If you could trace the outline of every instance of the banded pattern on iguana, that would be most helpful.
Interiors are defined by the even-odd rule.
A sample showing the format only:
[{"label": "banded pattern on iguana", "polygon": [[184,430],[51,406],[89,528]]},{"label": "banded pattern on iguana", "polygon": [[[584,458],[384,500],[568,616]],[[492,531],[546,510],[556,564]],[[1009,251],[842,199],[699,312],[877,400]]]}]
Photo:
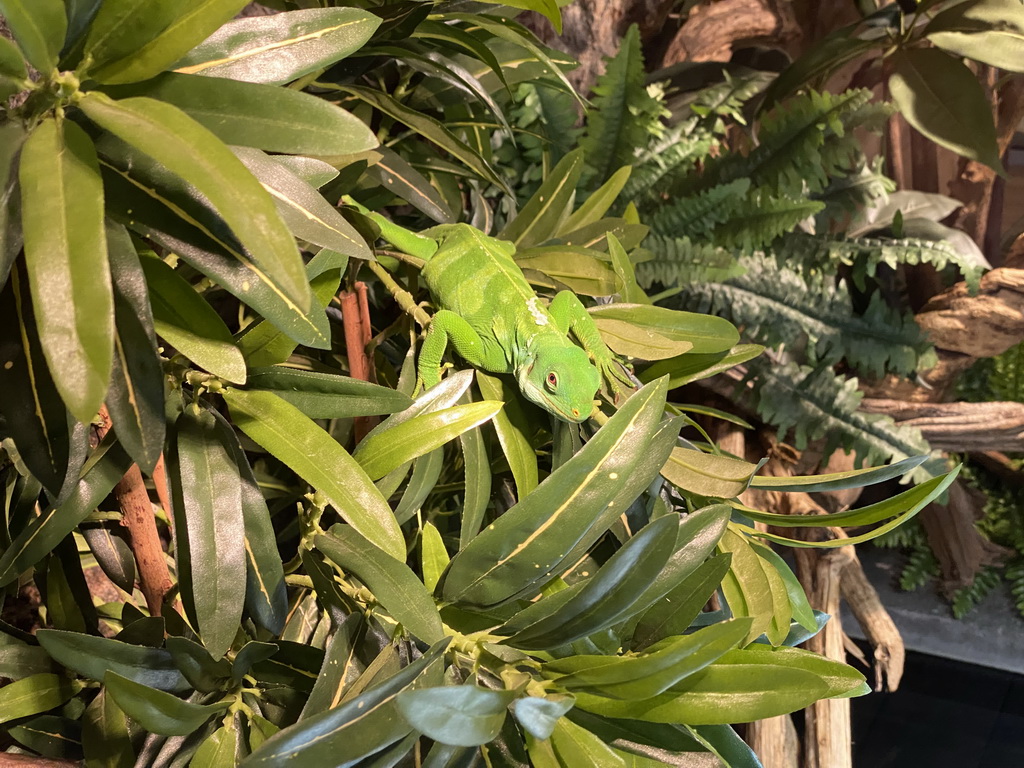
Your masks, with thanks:
[{"label": "banded pattern on iguana", "polygon": [[[534,293],[514,259],[514,244],[487,236],[468,224],[440,225],[417,235],[345,198],[380,226],[382,237],[406,253],[426,261],[421,275],[438,309],[434,315],[421,350],[417,369],[420,380],[427,388],[439,383],[442,357],[449,344],[468,363],[487,372],[513,374],[524,396],[563,421],[580,423],[590,417],[602,375],[614,391],[631,384],[577,296],[568,290],[558,293],[548,306]],[[570,330],[583,347],[577,346],[568,336]]]}]

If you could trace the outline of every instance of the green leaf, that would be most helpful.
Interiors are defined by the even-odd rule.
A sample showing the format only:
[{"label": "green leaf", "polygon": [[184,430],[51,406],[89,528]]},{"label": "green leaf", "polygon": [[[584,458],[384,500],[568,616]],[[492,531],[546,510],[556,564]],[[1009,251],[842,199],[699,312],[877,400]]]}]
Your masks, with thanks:
[{"label": "green leaf", "polygon": [[657,360],[675,357],[691,350],[692,346],[691,342],[670,339],[658,333],[622,320],[597,318],[593,321],[601,334],[602,338],[612,351],[629,359]]},{"label": "green leaf", "polygon": [[342,155],[355,154],[377,147],[378,141],[368,127],[356,117],[330,102],[303,92],[274,86],[213,77],[168,73],[136,85],[103,89],[113,98],[144,96],[175,105],[227,144],[298,155]]},{"label": "green leaf", "polygon": [[295,236],[300,239],[360,259],[370,261],[375,259],[366,242],[338,211],[323,198],[318,191],[258,149],[237,147],[232,150],[260,182],[273,199],[282,218]]},{"label": "green leaf", "polygon": [[154,689],[108,670],[103,680],[106,691],[124,712],[148,731],[164,735],[189,735],[214,715],[226,709],[229,703],[225,701],[209,705],[200,705],[182,700],[169,693]]},{"label": "green leaf", "polygon": [[66,676],[49,673],[39,673],[12,682],[0,688],[0,723],[40,713],[62,705],[84,687],[81,682],[69,680]]},{"label": "green leaf", "polygon": [[358,444],[353,456],[372,480],[378,480],[406,462],[440,447],[465,432],[491,419],[503,406],[503,402],[483,401],[456,406],[439,411],[425,412],[396,426],[373,433]]},{"label": "green leaf", "polygon": [[[565,285],[577,293],[592,296],[609,296],[616,292],[618,288],[615,272],[604,263],[594,257],[594,252],[578,246],[555,245],[535,247],[521,250],[515,254],[516,263],[522,269],[531,283],[553,288]],[[538,279],[532,272],[538,272],[556,282],[549,280]]]},{"label": "green leaf", "polygon": [[28,74],[21,52],[17,46],[6,38],[0,38],[0,102],[5,102],[9,97],[22,90],[26,85]]},{"label": "green leaf", "polygon": [[0,0],[0,11],[25,57],[32,66],[44,75],[49,75],[57,63],[58,55],[63,45],[68,24],[62,0]]},{"label": "green leaf", "polygon": [[156,333],[198,366],[228,381],[241,383],[246,380],[245,362],[240,351],[233,341],[230,332],[216,312],[188,282],[166,263],[157,258],[145,257],[140,261],[149,289]]},{"label": "green leaf", "polygon": [[54,672],[54,667],[47,653],[40,647],[27,644],[8,635],[4,635],[0,640],[0,676],[14,680],[20,679],[34,674],[50,672]]},{"label": "green leaf", "polygon": [[593,307],[588,310],[594,320],[605,319],[619,320],[653,332],[674,341],[691,342],[693,353],[708,354],[723,352],[732,348],[739,340],[738,330],[726,320],[714,316],[678,311],[649,305],[616,303]]},{"label": "green leaf", "polygon": [[573,656],[555,660],[544,665],[543,671],[546,676],[556,675],[557,684],[571,690],[590,690],[605,697],[629,700],[647,699],[662,693],[688,676],[701,670],[740,644],[748,634],[752,620],[748,618],[735,618],[697,630],[694,634],[669,637],[636,656]]},{"label": "green leaf", "polygon": [[438,223],[453,223],[455,218],[446,201],[422,174],[406,162],[400,155],[385,147],[375,149],[382,157],[367,169],[367,175],[377,179],[379,184],[407,202]]},{"label": "green leaf", "polygon": [[229,405],[236,426],[317,489],[350,525],[373,544],[403,563],[406,556],[405,541],[389,506],[357,462],[328,434],[293,406],[268,392],[229,389],[222,394]]},{"label": "green leaf", "polygon": [[166,647],[178,668],[192,687],[201,692],[210,692],[221,690],[230,678],[231,666],[227,659],[223,658],[215,661],[205,647],[184,637],[169,636],[166,640]]},{"label": "green leaf", "polygon": [[95,680],[102,681],[106,672],[111,671],[144,685],[167,691],[183,691],[189,689],[189,684],[177,669],[171,655],[168,651],[125,643],[112,639],[50,629],[41,629],[36,633],[40,644],[55,661],[83,676]]},{"label": "green leaf", "polygon": [[560,8],[556,0],[511,0],[507,2],[503,0],[503,4],[514,8],[518,8],[535,12],[546,17],[551,23],[557,35],[562,35],[562,21],[560,13]]},{"label": "green leaf", "polygon": [[674,389],[695,381],[704,379],[730,369],[759,355],[765,350],[761,345],[747,344],[734,346],[728,353],[695,354],[689,353],[673,359],[656,362],[638,373],[638,378],[645,383],[665,375],[670,375],[670,389]]},{"label": "green leaf", "polygon": [[326,648],[323,665],[299,718],[301,720],[334,708],[341,703],[355,681],[364,670],[364,664],[357,656],[363,623],[362,617],[358,614],[350,614],[336,628]]},{"label": "green leaf", "polygon": [[867,694],[870,689],[866,688],[864,675],[848,665],[806,650],[787,647],[772,648],[762,645],[756,644],[750,647],[726,653],[717,663],[723,668],[732,665],[743,666],[753,664],[773,665],[787,669],[800,669],[817,675],[827,686],[825,698],[843,698]]},{"label": "green leaf", "polygon": [[221,658],[231,646],[237,632],[245,597],[246,577],[246,555],[239,472],[235,463],[234,436],[229,427],[219,423],[212,414],[193,405],[185,408],[176,424],[178,462],[181,479],[180,489],[186,531],[176,529],[180,541],[183,534],[187,537],[188,563],[192,569],[193,599],[200,634],[206,647],[215,659]]},{"label": "green leaf", "polygon": [[924,34],[934,45],[949,52],[1013,72],[1024,72],[1024,17],[1020,3],[1010,0],[973,0],[957,4],[937,14],[926,26]]},{"label": "green leaf", "polygon": [[512,711],[516,720],[529,735],[536,739],[542,740],[550,738],[553,731],[560,718],[572,708],[575,702],[575,697],[570,694],[566,695],[552,694],[544,697],[528,696],[517,699],[512,706]]},{"label": "green leaf", "polygon": [[381,24],[380,18],[360,9],[350,8],[317,8],[235,20],[224,25],[177,62],[177,71],[250,82],[280,85],[332,64],[362,47]]},{"label": "green leaf", "polygon": [[350,571],[371,590],[378,602],[413,634],[425,642],[433,644],[443,638],[444,633],[437,608],[423,584],[406,564],[391,559],[380,557],[373,545],[352,528],[345,526],[333,526],[328,534],[316,536],[315,547],[345,570]]},{"label": "green leaf", "polygon": [[442,573],[450,560],[441,535],[435,526],[428,521],[422,528],[421,547],[423,581],[428,592],[433,592],[439,580]]},{"label": "green leaf", "polygon": [[526,406],[522,398],[506,379],[488,375],[478,371],[476,375],[481,394],[486,398],[493,401],[503,401],[505,405],[494,417],[492,421],[500,445],[512,472],[519,498],[524,498],[536,488],[538,483],[538,466],[537,457],[528,436],[531,421],[526,412]]},{"label": "green leaf", "polygon": [[[770,567],[774,568],[785,586],[792,618],[797,624],[808,632],[815,634],[821,629],[813,609],[810,605],[806,594],[800,582],[787,563],[773,550],[769,547],[758,543],[751,542],[752,548]],[[789,636],[782,640],[788,645]]]},{"label": "green leaf", "polygon": [[664,638],[684,634],[710,598],[717,590],[729,569],[732,555],[723,554],[714,556],[698,566],[666,593],[640,617],[633,634],[632,643],[634,648],[642,649]]},{"label": "green leaf", "polygon": [[708,497],[721,498],[732,498],[746,490],[753,475],[757,470],[757,466],[741,460],[681,447],[675,447],[668,461],[662,469],[663,476],[679,488]]},{"label": "green leaf", "polygon": [[[625,768],[625,762],[595,734],[563,717],[557,722],[550,739],[551,745],[558,757],[559,764],[563,766],[588,766],[594,768]],[[535,750],[531,749],[530,753],[532,758]]]},{"label": "green leaf", "polygon": [[275,366],[250,369],[247,381],[248,388],[272,391],[279,397],[294,405],[306,415],[314,419],[347,418],[358,416],[396,413],[409,407],[413,401],[406,395],[391,388],[340,375]]},{"label": "green leaf", "polygon": [[[135,28],[153,4],[143,5],[132,0],[108,1],[104,5],[113,5],[109,18],[103,14],[104,7],[94,21],[86,43],[86,54],[92,53],[95,63],[88,73],[92,78],[105,83],[129,83],[148,79],[162,72],[201,41],[233,17],[246,4],[246,0],[207,0],[174,6],[174,13],[156,34],[136,39],[136,45],[129,47],[125,38],[129,29]],[[124,47],[104,46],[111,39],[121,42]]]},{"label": "green leaf", "polygon": [[646,452],[657,460],[663,447],[651,445],[664,407],[664,382],[656,382],[634,394],[575,456],[555,470],[540,486],[486,528],[454,557],[443,585],[443,594],[446,601],[486,607],[535,589],[534,584],[547,582],[567,557],[566,544],[574,542],[577,548],[589,548],[653,478],[653,473],[636,471]]},{"label": "green leaf", "polygon": [[396,700],[398,709],[411,726],[436,742],[457,746],[478,746],[494,740],[500,732],[505,719],[507,707],[516,696],[514,691],[485,689],[476,685],[466,684],[407,690],[399,694]]},{"label": "green leaf", "polygon": [[[852,525],[866,524],[862,520],[875,522],[881,519],[892,518],[889,522],[868,532],[847,538],[815,542],[789,538],[755,530],[747,526],[736,525],[736,530],[768,540],[796,547],[825,549],[861,543],[877,537],[899,526],[913,517],[928,504],[942,495],[959,473],[959,464],[954,470],[944,475],[930,479],[913,488],[887,500],[865,508],[824,516],[826,520],[839,515],[845,515],[840,524]],[[822,521],[816,519],[815,524],[821,525]],[[768,515],[771,513],[759,513],[759,515]],[[749,512],[744,508],[744,515]],[[850,520],[858,521],[851,524]]]},{"label": "green leaf", "polygon": [[106,239],[114,284],[115,342],[112,379],[106,402],[118,439],[144,472],[151,475],[163,449],[166,425],[164,414],[164,376],[157,351],[154,323],[142,267],[129,234],[123,227],[108,220],[106,226]]},{"label": "green leaf", "polygon": [[563,157],[551,171],[545,181],[514,218],[498,235],[499,239],[510,240],[519,249],[539,244],[551,238],[559,229],[562,222],[570,213],[577,183],[583,168],[583,154],[577,149]]},{"label": "green leaf", "polygon": [[927,460],[929,456],[916,456],[884,466],[863,468],[843,472],[805,476],[794,476],[780,477],[755,475],[751,480],[750,487],[759,489],[788,492],[802,492],[806,493],[832,491],[863,487],[901,477]]},{"label": "green leaf", "polygon": [[88,706],[82,719],[82,745],[87,764],[99,768],[132,768],[135,763],[135,756],[129,735],[127,719],[124,713],[104,690],[101,690]]},{"label": "green leaf", "polygon": [[894,70],[889,80],[889,88],[894,102],[909,123],[935,142],[971,159],[984,163],[999,173],[1003,172],[989,103],[975,75],[960,61],[937,49],[910,48],[897,50],[892,57]]},{"label": "green leaf", "polygon": [[[27,284],[22,266],[16,264],[11,272],[9,281],[0,292],[0,387],[4,394],[0,401],[0,411],[25,466],[54,499],[60,494],[69,470],[70,440],[68,413],[49,374],[37,330]],[[0,564],[7,562],[7,551]]]},{"label": "green leaf", "polygon": [[191,768],[233,768],[236,764],[236,752],[238,748],[238,734],[233,726],[234,720],[231,725],[223,725],[204,741],[189,764]]},{"label": "green leaf", "polygon": [[612,176],[587,198],[585,202],[574,212],[566,218],[555,233],[557,235],[566,235],[586,226],[596,223],[602,219],[617,199],[629,178],[633,167],[627,165],[615,172]]},{"label": "green leaf", "polygon": [[271,198],[226,146],[211,133],[175,107],[143,97],[115,101],[102,94],[90,92],[77,104],[91,120],[162,164],[172,173],[192,184],[209,202],[251,254],[253,263],[267,274],[304,313],[311,305],[310,293],[301,259],[293,239],[277,213]]},{"label": "green leaf", "polygon": [[783,583],[777,573],[758,554],[747,539],[732,530],[727,530],[719,543],[719,549],[724,553],[732,554],[730,568],[722,582],[722,590],[733,616],[740,617],[751,617],[752,623],[746,639],[747,644],[765,632],[773,643],[778,644],[785,638],[791,618],[791,610]]},{"label": "green leaf", "polygon": [[490,501],[492,478],[487,448],[481,428],[465,431],[460,437],[465,473],[465,490],[460,525],[459,549],[462,549],[479,532]]},{"label": "green leaf", "polygon": [[115,442],[101,453],[99,448],[74,489],[63,503],[56,507],[47,507],[17,534],[15,539],[0,557],[0,587],[10,583],[26,570],[37,563],[50,552],[89,515],[93,512],[123,476],[131,464],[131,460]]},{"label": "green leaf", "polygon": [[19,170],[26,263],[40,338],[55,384],[69,410],[84,424],[94,417],[104,399],[110,380],[113,355],[113,297],[103,222],[103,193],[96,153],[91,141],[82,129],[70,121],[45,120],[31,133],[22,150]]},{"label": "green leaf", "polygon": [[317,349],[330,347],[330,333],[321,306],[307,313],[287,296],[269,274],[253,263],[243,248],[230,233],[222,219],[198,196],[190,185],[144,154],[106,133],[99,141],[108,212],[115,219],[181,258],[255,310],[294,340]]},{"label": "green leaf", "polygon": [[5,286],[12,266],[22,249],[22,238],[20,214],[20,191],[18,183],[18,165],[20,161],[20,152],[28,133],[18,120],[0,125],[0,291]]},{"label": "green leaf", "polygon": [[395,702],[397,695],[413,684],[440,685],[442,672],[437,664],[449,642],[446,638],[395,675],[339,706],[303,720],[269,738],[240,764],[244,768],[284,768],[299,761],[311,765],[337,765],[355,761],[405,736],[412,728],[396,713]]},{"label": "green leaf", "polygon": [[[506,642],[514,647],[526,649],[546,649],[568,644],[613,625],[629,611],[638,596],[652,583],[667,561],[675,546],[675,532],[679,521],[673,516],[665,516],[649,523],[625,543],[554,615],[545,617],[517,631]],[[534,605],[539,608],[544,602],[543,598]]]}]

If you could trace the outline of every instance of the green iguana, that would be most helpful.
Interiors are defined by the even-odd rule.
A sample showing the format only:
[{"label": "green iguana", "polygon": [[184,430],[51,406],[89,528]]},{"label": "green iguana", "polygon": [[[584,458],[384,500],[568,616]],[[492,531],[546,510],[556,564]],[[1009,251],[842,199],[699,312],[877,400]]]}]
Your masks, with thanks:
[{"label": "green iguana", "polygon": [[[595,324],[574,292],[560,291],[546,308],[513,259],[515,245],[487,236],[468,224],[439,225],[416,235],[346,197],[342,199],[378,224],[383,238],[401,250],[426,262],[421,274],[438,309],[430,322],[418,362],[418,376],[426,388],[439,383],[442,357],[449,343],[471,365],[489,372],[514,374],[523,395],[562,421],[583,422],[591,415],[602,374],[614,391],[620,389],[620,383],[633,386],[601,338]],[[582,349],[567,338],[570,330],[582,345]]]}]

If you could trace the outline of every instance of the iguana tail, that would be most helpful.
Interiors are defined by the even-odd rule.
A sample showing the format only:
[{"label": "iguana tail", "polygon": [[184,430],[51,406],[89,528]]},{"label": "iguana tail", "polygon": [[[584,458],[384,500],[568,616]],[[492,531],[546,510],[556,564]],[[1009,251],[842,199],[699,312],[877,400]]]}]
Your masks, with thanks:
[{"label": "iguana tail", "polygon": [[436,241],[405,229],[395,224],[380,214],[369,210],[346,194],[340,199],[345,204],[351,206],[370,219],[379,226],[383,238],[402,251],[427,262],[439,248]]}]

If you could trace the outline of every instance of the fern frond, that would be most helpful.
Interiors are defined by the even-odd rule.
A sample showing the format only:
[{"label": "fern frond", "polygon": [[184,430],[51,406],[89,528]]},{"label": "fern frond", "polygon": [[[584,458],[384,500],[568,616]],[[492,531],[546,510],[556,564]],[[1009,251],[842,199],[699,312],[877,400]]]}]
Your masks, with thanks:
[{"label": "fern frond", "polygon": [[931,264],[939,270],[952,265],[958,269],[971,289],[976,289],[982,270],[967,260],[946,242],[917,239],[860,238],[853,240],[816,236],[801,232],[792,232],[786,234],[773,250],[787,266],[807,271],[826,270],[831,272],[840,264],[852,267],[852,275],[855,285],[863,288],[866,278],[875,276],[878,266],[883,264],[893,268],[900,264]]},{"label": "fern frond", "polygon": [[666,135],[650,143],[634,162],[634,168],[622,193],[622,198],[635,200],[639,204],[644,200],[659,203],[679,181],[692,174],[697,162],[703,160],[719,142],[711,133],[696,129],[696,119],[670,128]]},{"label": "fern frond", "polygon": [[826,207],[822,214],[827,221],[838,220],[843,214],[853,213],[861,209],[877,203],[896,189],[896,183],[882,173],[883,158],[878,157],[869,163],[865,160],[860,161],[854,170],[845,176],[832,178],[826,188],[813,198],[824,203]]},{"label": "fern frond", "polygon": [[731,251],[703,243],[696,243],[686,237],[668,237],[651,233],[644,241],[645,248],[650,252],[650,259],[636,263],[636,276],[639,284],[646,289],[657,283],[669,287],[685,284],[724,281],[743,273],[743,268]]},{"label": "fern frond", "polygon": [[992,567],[986,567],[977,572],[972,583],[959,589],[954,593],[952,601],[952,610],[955,618],[961,619],[976,607],[1002,580],[998,570]]},{"label": "fern frond", "polygon": [[[759,359],[748,364],[756,377],[753,390],[759,415],[778,428],[781,436],[792,431],[794,445],[801,450],[812,440],[825,439],[824,455],[828,456],[837,448],[841,447],[856,454],[858,464],[869,465],[931,453],[931,449],[918,430],[911,427],[898,425],[889,417],[877,414],[867,414],[857,410],[863,395],[857,389],[857,379],[838,376],[826,367],[816,369],[791,363],[772,364]],[[942,459],[920,465],[910,476],[916,483],[942,472]]]},{"label": "fern frond", "polygon": [[1005,570],[1004,575],[1006,579],[1016,607],[1019,613],[1024,617],[1024,559],[1018,559],[1011,563]]},{"label": "fern frond", "polygon": [[662,129],[661,118],[669,114],[662,103],[648,93],[644,83],[645,77],[644,64],[637,25],[631,25],[622,40],[619,52],[607,62],[607,68],[594,87],[593,109],[589,118],[586,132],[579,144],[584,150],[593,185],[600,185],[617,169],[632,162],[638,147],[646,147],[652,131],[658,134]]},{"label": "fern frond", "polygon": [[740,259],[745,272],[727,283],[709,284],[688,284],[678,299],[688,310],[721,315],[743,329],[751,339],[767,346],[786,344],[797,348],[804,347],[807,358],[814,365],[832,365],[844,359],[855,368],[876,377],[890,371],[902,374],[911,374],[932,349],[912,317],[887,306],[876,292],[863,315],[854,314],[850,296],[844,282],[837,285],[831,280],[804,276],[792,270],[777,267],[762,256]]},{"label": "fern frond", "polygon": [[815,200],[778,197],[771,197],[764,194],[753,194],[735,203],[729,212],[729,216],[715,227],[712,236],[714,244],[728,248],[735,248],[748,252],[763,248],[780,236],[796,227],[800,223],[822,210],[823,204]]},{"label": "fern frond", "polygon": [[649,220],[653,231],[666,236],[710,239],[716,226],[728,220],[732,211],[740,204],[749,188],[749,179],[738,179],[732,182],[717,186],[693,196],[679,197],[660,207]]},{"label": "fern frond", "polygon": [[900,589],[907,591],[912,591],[922,587],[941,574],[938,561],[928,544],[926,540],[917,543],[908,554],[908,558],[901,572],[899,582]]},{"label": "fern frond", "polygon": [[1020,343],[994,358],[994,369],[989,380],[992,391],[996,398],[1009,401],[1024,402],[1024,343]]}]

